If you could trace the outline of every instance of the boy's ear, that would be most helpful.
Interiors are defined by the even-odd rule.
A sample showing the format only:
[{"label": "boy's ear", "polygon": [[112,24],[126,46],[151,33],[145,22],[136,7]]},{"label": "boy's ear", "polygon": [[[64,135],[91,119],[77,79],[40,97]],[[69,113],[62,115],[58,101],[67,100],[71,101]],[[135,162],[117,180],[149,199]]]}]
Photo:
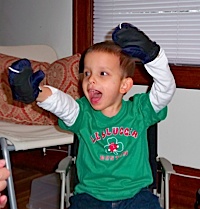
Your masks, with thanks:
[{"label": "boy's ear", "polygon": [[133,85],[133,79],[129,77],[125,78],[122,80],[122,81],[120,89],[120,93],[123,94],[127,93],[131,88]]}]

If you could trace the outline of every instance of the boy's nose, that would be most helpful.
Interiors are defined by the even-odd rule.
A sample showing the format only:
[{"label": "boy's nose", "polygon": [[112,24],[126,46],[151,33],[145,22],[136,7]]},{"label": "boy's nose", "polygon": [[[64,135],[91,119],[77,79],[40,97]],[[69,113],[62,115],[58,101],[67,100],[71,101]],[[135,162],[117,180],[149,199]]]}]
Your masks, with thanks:
[{"label": "boy's nose", "polygon": [[95,82],[95,78],[92,74],[89,79],[89,84],[93,84],[92,83],[94,84]]}]

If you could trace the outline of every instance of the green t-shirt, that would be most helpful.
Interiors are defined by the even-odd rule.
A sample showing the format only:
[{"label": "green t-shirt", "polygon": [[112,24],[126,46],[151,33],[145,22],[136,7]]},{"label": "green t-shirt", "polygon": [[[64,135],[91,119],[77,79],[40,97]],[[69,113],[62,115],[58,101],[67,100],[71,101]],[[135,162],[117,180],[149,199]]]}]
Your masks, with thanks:
[{"label": "green t-shirt", "polygon": [[74,124],[70,127],[66,126],[63,121],[59,120],[59,124],[62,129],[69,130],[77,134],[79,141],[79,148],[76,163],[78,173],[79,183],[75,189],[75,193],[87,193],[98,199],[106,201],[114,201],[131,198],[143,188],[146,187],[152,183],[152,175],[148,157],[149,156],[148,152],[147,131],[148,127],[164,119],[167,114],[167,108],[165,108],[158,113],[155,112],[149,100],[149,94],[137,94],[134,96],[132,101],[123,101],[122,106],[118,114],[111,118],[103,115],[101,111],[97,111],[93,109],[85,97],[83,97],[77,101],[80,107],[80,112]]}]

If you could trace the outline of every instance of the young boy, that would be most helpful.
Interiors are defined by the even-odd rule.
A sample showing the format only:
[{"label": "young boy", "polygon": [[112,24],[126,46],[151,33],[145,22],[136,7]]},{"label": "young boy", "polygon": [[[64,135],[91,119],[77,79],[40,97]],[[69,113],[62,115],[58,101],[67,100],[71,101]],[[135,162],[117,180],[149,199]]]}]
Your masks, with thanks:
[{"label": "young boy", "polygon": [[[152,182],[152,176],[148,156],[147,131],[148,127],[164,119],[167,114],[167,105],[170,101],[175,91],[175,82],[168,65],[168,62],[164,52],[156,43],[149,40],[145,34],[130,24],[123,24],[116,28],[113,37],[114,42],[106,42],[98,43],[92,46],[86,51],[84,59],[84,75],[82,84],[83,90],[85,96],[75,101],[72,97],[59,90],[49,86],[40,86],[40,90],[34,95],[39,106],[53,113],[59,117],[59,126],[63,129],[72,131],[78,136],[79,142],[79,148],[76,163],[79,182],[75,189],[75,195],[70,198],[71,204],[70,209],[107,209],[111,208],[128,209],[161,209],[157,197],[150,192],[147,188]],[[154,82],[149,93],[138,94],[134,96],[132,101],[123,101],[123,95],[127,93],[133,85],[134,61],[132,57],[140,58],[145,65],[146,69],[153,78]],[[10,82],[13,86],[12,76]],[[12,66],[11,71],[16,67]]]}]

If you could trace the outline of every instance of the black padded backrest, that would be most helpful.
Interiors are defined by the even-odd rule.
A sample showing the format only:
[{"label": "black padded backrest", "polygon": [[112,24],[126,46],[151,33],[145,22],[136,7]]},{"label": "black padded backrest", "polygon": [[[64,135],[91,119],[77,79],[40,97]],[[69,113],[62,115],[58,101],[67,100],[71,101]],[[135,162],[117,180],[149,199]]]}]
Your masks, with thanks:
[{"label": "black padded backrest", "polygon": [[153,181],[152,185],[149,186],[150,189],[155,189],[157,186],[156,182],[157,178],[157,163],[156,159],[158,154],[157,153],[157,124],[153,125],[148,128],[147,135],[149,151],[149,161],[151,166],[153,178],[154,181]]}]

